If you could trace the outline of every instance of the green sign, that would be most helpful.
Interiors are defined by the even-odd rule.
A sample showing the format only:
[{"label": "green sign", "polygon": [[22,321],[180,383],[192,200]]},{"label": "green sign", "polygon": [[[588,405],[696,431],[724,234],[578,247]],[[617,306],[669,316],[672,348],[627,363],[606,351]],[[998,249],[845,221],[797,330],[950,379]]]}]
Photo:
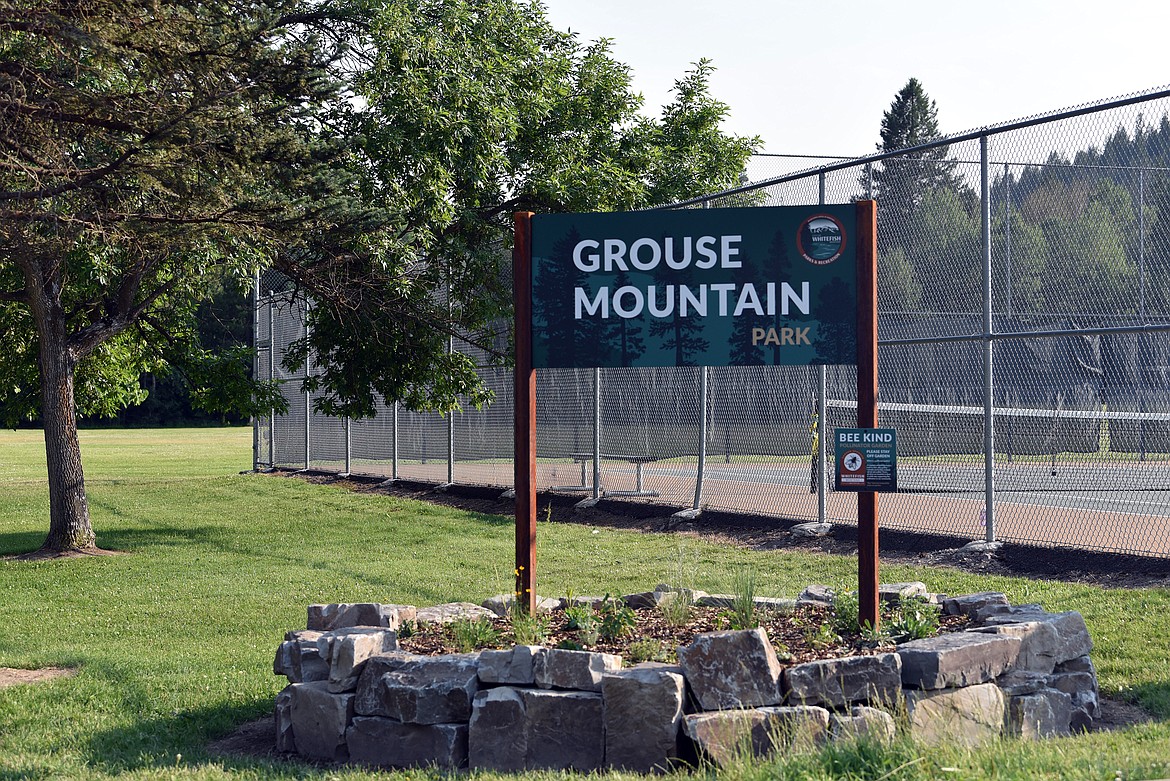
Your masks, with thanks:
[{"label": "green sign", "polygon": [[536,368],[857,364],[856,218],[854,205],[807,207],[772,207],[609,213],[536,215],[532,218],[533,364]]},{"label": "green sign", "polygon": [[836,491],[897,491],[896,469],[896,433],[894,428],[836,428],[834,434],[836,471]]}]

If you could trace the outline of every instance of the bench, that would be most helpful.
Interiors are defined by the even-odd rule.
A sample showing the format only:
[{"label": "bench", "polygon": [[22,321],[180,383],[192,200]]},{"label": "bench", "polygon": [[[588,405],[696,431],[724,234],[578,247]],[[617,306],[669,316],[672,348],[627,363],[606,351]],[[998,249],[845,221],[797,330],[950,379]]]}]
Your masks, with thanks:
[{"label": "bench", "polygon": [[[636,466],[636,490],[626,491],[599,490],[599,496],[635,496],[656,497],[660,496],[659,492],[644,489],[643,474],[643,465],[659,460],[656,457],[645,455],[613,454],[601,453],[599,459],[604,460],[626,461]],[[580,485],[574,486],[552,486],[550,490],[592,492],[594,487],[587,482],[586,465],[594,461],[594,454],[590,452],[586,453],[571,453],[571,458],[580,465],[581,475]]]}]

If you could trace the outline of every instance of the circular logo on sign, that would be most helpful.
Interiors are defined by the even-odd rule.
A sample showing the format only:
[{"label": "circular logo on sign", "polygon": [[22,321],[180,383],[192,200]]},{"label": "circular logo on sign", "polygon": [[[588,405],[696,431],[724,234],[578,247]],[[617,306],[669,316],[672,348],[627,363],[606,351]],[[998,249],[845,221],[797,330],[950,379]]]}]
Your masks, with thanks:
[{"label": "circular logo on sign", "polygon": [[803,222],[797,233],[798,249],[805,260],[816,265],[827,265],[840,257],[845,248],[846,240],[844,227],[835,217],[828,215],[814,215]]},{"label": "circular logo on sign", "polygon": [[842,466],[845,471],[852,472],[859,472],[863,470],[864,460],[861,454],[856,451],[848,451],[843,457],[842,462]]}]

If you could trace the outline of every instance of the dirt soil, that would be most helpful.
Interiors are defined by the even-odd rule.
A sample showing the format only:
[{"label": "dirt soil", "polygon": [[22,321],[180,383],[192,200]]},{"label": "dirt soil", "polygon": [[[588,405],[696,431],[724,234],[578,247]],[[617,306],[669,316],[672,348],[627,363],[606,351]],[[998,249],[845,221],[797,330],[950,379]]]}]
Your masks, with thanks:
[{"label": "dirt soil", "polygon": [[59,668],[53,667],[30,670],[4,667],[0,667],[0,689],[21,684],[37,683],[74,675],[77,671],[72,668]]},{"label": "dirt soil", "polygon": [[[697,634],[732,628],[731,611],[725,608],[691,607],[684,622],[670,623],[659,608],[636,609],[628,611],[629,623],[625,632],[613,637],[601,637],[591,643],[584,639],[582,630],[573,626],[567,613],[557,612],[545,618],[543,638],[537,644],[552,647],[562,647],[621,655],[626,666],[643,661],[677,662],[676,649],[691,642]],[[818,633],[818,628],[828,630],[832,618],[826,606],[808,605],[790,613],[756,611],[758,625],[764,628],[780,661],[787,665],[841,657],[871,655],[895,650],[894,642],[872,643],[857,634],[839,636],[832,632]],[[427,655],[458,653],[469,649],[460,648],[451,625],[425,624],[405,638],[399,633],[400,643],[406,651]],[[481,647],[504,648],[517,644],[510,620],[501,618],[492,621],[497,637]],[[968,623],[965,617],[943,616],[941,631],[959,631]],[[601,616],[601,609],[594,609],[593,616]]]},{"label": "dirt soil", "polygon": [[34,562],[60,559],[83,558],[97,556],[109,556],[126,555],[124,552],[99,548],[95,546],[76,550],[60,551],[41,549],[27,553],[2,556],[0,560],[7,561],[30,561]]}]

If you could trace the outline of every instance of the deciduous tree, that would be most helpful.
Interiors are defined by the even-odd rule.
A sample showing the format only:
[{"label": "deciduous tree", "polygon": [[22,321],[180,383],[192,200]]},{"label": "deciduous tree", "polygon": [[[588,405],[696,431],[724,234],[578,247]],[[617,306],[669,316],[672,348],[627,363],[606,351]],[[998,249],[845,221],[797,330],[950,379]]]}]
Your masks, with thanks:
[{"label": "deciduous tree", "polygon": [[0,369],[0,411],[8,424],[38,414],[45,428],[50,496],[49,551],[76,549],[93,545],[77,431],[77,414],[108,414],[141,398],[140,373],[167,364],[183,367],[205,406],[260,410],[283,404],[279,390],[249,380],[245,355],[202,351],[194,337],[196,308],[226,280],[247,281],[255,270],[274,266],[313,300],[311,337],[290,350],[291,364],[313,351],[322,411],[369,415],[377,398],[419,409],[450,409],[460,398],[478,403],[488,399],[468,357],[445,350],[452,332],[498,352],[493,326],[505,312],[507,229],[511,210],[631,209],[733,184],[756,143],[718,131],[726,107],[707,96],[707,63],[679,82],[678,99],[657,122],[643,117],[626,68],[611,58],[605,41],[586,46],[549,25],[538,2],[442,0],[251,0],[231,2],[89,0],[49,4],[0,0]]}]

